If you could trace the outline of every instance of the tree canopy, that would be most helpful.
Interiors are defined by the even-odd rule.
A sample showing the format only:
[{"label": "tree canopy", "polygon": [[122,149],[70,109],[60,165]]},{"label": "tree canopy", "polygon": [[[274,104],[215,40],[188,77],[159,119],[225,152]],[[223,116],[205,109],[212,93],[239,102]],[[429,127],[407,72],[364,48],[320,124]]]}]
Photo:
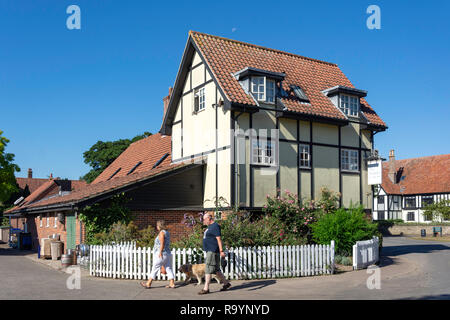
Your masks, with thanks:
[{"label": "tree canopy", "polygon": [[2,206],[4,202],[8,200],[12,194],[18,191],[15,176],[15,172],[19,172],[20,168],[15,164],[13,163],[14,159],[14,154],[5,152],[6,146],[10,141],[10,140],[2,136],[3,132],[4,131],[0,130],[0,206]]},{"label": "tree canopy", "polygon": [[450,220],[450,200],[442,200],[438,202],[430,204],[424,208],[424,215],[428,217],[431,220],[435,221],[439,221]]},{"label": "tree canopy", "polygon": [[121,139],[114,141],[98,141],[87,151],[83,153],[84,161],[87,164],[92,168],[88,173],[80,178],[90,184],[98,176],[132,143],[152,135],[153,134],[149,132],[145,132],[141,135],[138,135],[131,139]]}]

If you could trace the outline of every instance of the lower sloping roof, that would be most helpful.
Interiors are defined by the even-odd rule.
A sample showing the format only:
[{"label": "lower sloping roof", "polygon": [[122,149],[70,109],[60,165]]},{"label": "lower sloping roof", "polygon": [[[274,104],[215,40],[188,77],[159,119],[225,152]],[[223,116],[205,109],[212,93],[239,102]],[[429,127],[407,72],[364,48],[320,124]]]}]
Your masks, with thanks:
[{"label": "lower sloping roof", "polygon": [[95,184],[91,184],[82,189],[63,196],[46,199],[29,204],[19,208],[17,207],[7,211],[8,213],[27,212],[44,211],[52,209],[67,209],[73,206],[87,205],[107,198],[117,193],[127,191],[155,181],[161,178],[165,178],[171,175],[199,166],[203,165],[204,158],[198,158],[189,162],[171,164],[122,177],[118,177],[107,181],[99,182]]}]

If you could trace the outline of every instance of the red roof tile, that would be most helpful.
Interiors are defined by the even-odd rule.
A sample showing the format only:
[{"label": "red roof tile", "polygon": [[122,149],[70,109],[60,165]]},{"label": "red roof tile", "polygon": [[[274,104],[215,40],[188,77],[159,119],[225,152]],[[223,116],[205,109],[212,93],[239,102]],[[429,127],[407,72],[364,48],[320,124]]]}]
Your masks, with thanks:
[{"label": "red roof tile", "polygon": [[[120,188],[126,187],[145,180],[186,167],[196,165],[200,163],[204,160],[202,157],[185,162],[172,164],[170,154],[171,150],[171,137],[159,134],[155,134],[132,144],[92,183],[83,188],[74,191],[67,195],[55,197],[27,204],[19,208],[14,208],[7,212],[18,212],[19,210],[35,208],[54,205],[60,205],[74,203],[86,200]],[[156,167],[152,168],[160,158],[168,152],[169,156]],[[128,171],[139,161],[143,163],[132,173],[127,175]],[[123,168],[113,178],[107,179],[119,168]]]},{"label": "red roof tile", "polygon": [[113,178],[127,176],[128,173],[137,163],[142,162],[133,172],[133,174],[150,170],[160,158],[169,152],[169,156],[158,166],[165,166],[171,163],[171,137],[162,135],[158,133],[137,141],[133,143],[113,161],[113,163],[106,168],[92,183],[93,184],[108,180],[119,168],[121,170],[117,173]]},{"label": "red roof tile", "polygon": [[389,166],[389,161],[383,162],[383,177],[382,188],[389,194],[401,194],[405,195],[412,194],[442,193],[446,193],[450,192],[450,154],[441,155],[399,160],[395,161],[397,173],[402,166],[403,170],[400,177],[396,177],[399,183],[395,184],[388,178]]},{"label": "red roof tile", "polygon": [[[321,91],[339,85],[354,88],[352,84],[336,64],[325,62],[277,50],[197,32],[191,31],[190,35],[206,61],[228,99],[232,102],[247,105],[255,105],[254,99],[248,96],[235,78],[233,74],[247,67],[251,67],[286,74],[283,86],[284,91],[290,91],[289,85],[296,85],[302,88],[310,100],[310,105],[303,105],[293,99],[286,99],[282,101],[290,111],[306,114],[338,119],[347,119]],[[386,125],[365,100],[361,98],[361,112],[373,125],[386,127]]]},{"label": "red roof tile", "polygon": [[16,181],[20,189],[24,190],[26,187],[27,185],[31,195],[31,193],[32,193],[42,185],[47,182],[49,181],[49,179],[39,178],[22,178],[16,177]]}]

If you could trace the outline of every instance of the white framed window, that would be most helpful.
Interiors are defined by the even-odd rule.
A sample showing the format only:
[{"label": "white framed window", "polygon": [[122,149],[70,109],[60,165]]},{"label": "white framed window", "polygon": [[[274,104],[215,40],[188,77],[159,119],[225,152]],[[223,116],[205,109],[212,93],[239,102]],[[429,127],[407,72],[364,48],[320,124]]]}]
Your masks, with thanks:
[{"label": "white framed window", "polygon": [[305,144],[300,144],[299,147],[300,165],[300,167],[305,168],[310,168],[310,146]]},{"label": "white framed window", "polygon": [[414,196],[407,196],[409,197],[405,197],[405,208],[416,208],[416,197]]},{"label": "white framed window", "polygon": [[275,101],[275,82],[272,80],[266,80],[266,89],[267,87],[266,94],[266,101],[270,103],[274,103]]},{"label": "white framed window", "polygon": [[255,164],[270,165],[274,164],[274,155],[273,148],[272,144],[270,140],[262,139],[254,139],[252,143],[252,163]]},{"label": "white framed window", "polygon": [[357,97],[346,95],[340,95],[340,108],[346,115],[355,117],[358,116],[359,110],[359,100]]},{"label": "white framed window", "polygon": [[40,223],[40,227],[43,227],[43,218],[41,214],[39,217]]},{"label": "white framed window", "polygon": [[206,106],[205,99],[205,88],[201,88],[197,90],[195,90],[194,95],[194,112],[198,112],[204,110]]},{"label": "white framed window", "polygon": [[359,160],[359,155],[357,150],[342,149],[341,152],[341,170],[352,171],[359,171],[359,164],[358,166]]},{"label": "white framed window", "polygon": [[251,77],[251,92],[254,98],[258,101],[262,101],[270,103],[275,103],[276,89],[275,85],[275,81],[262,76],[257,77]]},{"label": "white framed window", "polygon": [[47,213],[46,218],[46,227],[49,227],[50,223],[49,225],[50,216],[49,218],[49,213]]},{"label": "white framed window", "polygon": [[57,215],[55,212],[54,217],[54,228],[57,228]]},{"label": "white framed window", "polygon": [[251,79],[251,83],[252,93],[255,99],[259,101],[264,101],[265,99],[265,77],[252,77]]}]

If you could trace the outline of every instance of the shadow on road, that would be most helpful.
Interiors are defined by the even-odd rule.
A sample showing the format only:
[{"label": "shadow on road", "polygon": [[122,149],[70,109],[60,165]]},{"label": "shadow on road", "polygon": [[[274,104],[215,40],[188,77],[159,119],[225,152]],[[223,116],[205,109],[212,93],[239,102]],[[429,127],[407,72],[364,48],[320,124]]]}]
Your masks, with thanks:
[{"label": "shadow on road", "polygon": [[32,254],[36,254],[36,252],[28,250],[20,250],[11,248],[6,245],[1,245],[0,248],[0,256],[22,256]]},{"label": "shadow on road", "polygon": [[450,294],[443,294],[441,295],[437,295],[431,296],[433,295],[418,297],[408,298],[402,299],[398,299],[401,300],[450,300]]},{"label": "shadow on road", "polygon": [[[230,287],[229,291],[235,290],[239,290],[243,289],[250,288],[249,291],[258,290],[270,285],[272,285],[276,283],[276,280],[264,280],[260,281],[254,281],[245,283],[235,286]],[[232,284],[232,279],[231,282]]]},{"label": "shadow on road", "polygon": [[435,251],[450,250],[449,246],[438,244],[418,244],[416,245],[403,245],[383,247],[381,255],[385,257],[388,256],[390,257],[413,253],[429,253]]}]

